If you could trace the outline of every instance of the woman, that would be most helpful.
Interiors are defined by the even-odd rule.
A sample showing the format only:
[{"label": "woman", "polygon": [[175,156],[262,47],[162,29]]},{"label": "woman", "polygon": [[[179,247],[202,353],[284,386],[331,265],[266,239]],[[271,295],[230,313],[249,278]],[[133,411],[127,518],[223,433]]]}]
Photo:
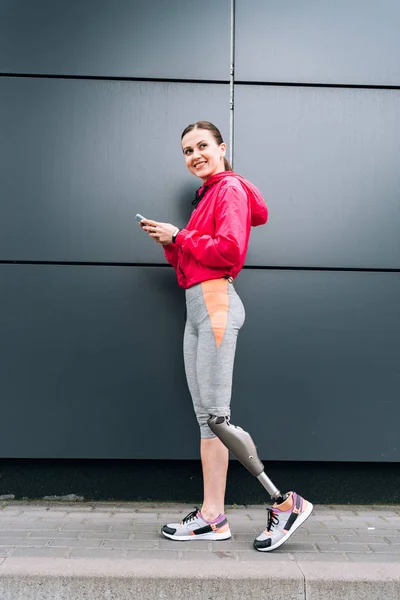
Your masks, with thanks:
[{"label": "woman", "polygon": [[[228,449],[212,431],[208,423],[211,416],[229,421],[233,368],[237,337],[245,318],[244,307],[233,285],[233,281],[241,270],[245,261],[251,227],[265,224],[268,217],[267,207],[258,189],[245,179],[233,172],[225,156],[226,146],[218,129],[211,122],[201,121],[186,127],[181,138],[183,152],[187,168],[204,182],[196,194],[194,211],[186,228],[180,229],[171,224],[148,220],[142,221],[141,226],[155,241],[163,245],[166,258],[176,271],[179,286],[186,290],[187,319],[184,337],[184,357],[186,376],[200,430],[201,441],[200,448],[204,485],[204,500],[201,510],[197,509],[185,517],[182,522],[163,526],[162,533],[168,538],[177,540],[202,539],[217,540],[231,537],[229,525],[224,512],[224,502],[228,463]],[[278,494],[278,500],[268,512],[267,528],[253,543],[261,551],[273,550],[284,542],[311,513],[312,505],[293,492],[283,495]],[[285,525],[294,518],[291,514],[300,515],[295,527],[285,530]]]}]

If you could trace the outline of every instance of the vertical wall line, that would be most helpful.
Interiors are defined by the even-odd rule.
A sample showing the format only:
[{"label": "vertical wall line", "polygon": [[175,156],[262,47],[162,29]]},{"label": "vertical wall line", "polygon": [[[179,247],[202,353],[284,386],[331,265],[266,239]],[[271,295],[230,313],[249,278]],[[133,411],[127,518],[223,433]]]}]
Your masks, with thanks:
[{"label": "vertical wall line", "polygon": [[231,0],[231,26],[230,49],[230,128],[229,135],[230,141],[229,145],[230,149],[230,161],[233,168],[234,168],[234,85],[235,63],[235,0]]}]

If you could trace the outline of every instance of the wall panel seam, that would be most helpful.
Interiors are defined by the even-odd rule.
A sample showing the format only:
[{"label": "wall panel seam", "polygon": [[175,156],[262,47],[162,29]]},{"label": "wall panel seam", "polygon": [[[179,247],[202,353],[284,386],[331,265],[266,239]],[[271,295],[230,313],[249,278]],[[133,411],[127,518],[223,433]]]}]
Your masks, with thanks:
[{"label": "wall panel seam", "polygon": [[279,82],[267,81],[269,82],[261,81],[249,81],[237,80],[234,85],[245,86],[276,87],[300,87],[323,88],[355,89],[390,90],[400,90],[400,85],[384,85],[362,84],[352,84],[330,83],[297,82]]},{"label": "wall panel seam", "polygon": [[80,80],[109,81],[154,82],[158,83],[175,83],[206,84],[223,84],[225,85],[230,83],[229,79],[224,80],[202,79],[176,78],[137,77],[98,76],[86,75],[71,75],[49,74],[39,74],[7,73],[0,73],[0,78],[55,79]]},{"label": "wall panel seam", "polygon": [[[16,266],[21,265],[52,266],[94,266],[117,267],[131,267],[154,268],[172,268],[169,264],[161,263],[120,262],[88,261],[45,261],[23,260],[8,260],[0,259],[0,265],[12,265]],[[263,265],[256,265],[248,264],[243,267],[243,270],[294,271],[342,272],[352,272],[356,273],[360,272],[381,273],[400,273],[400,268],[380,268],[358,267],[332,267],[310,266],[295,266]]]}]

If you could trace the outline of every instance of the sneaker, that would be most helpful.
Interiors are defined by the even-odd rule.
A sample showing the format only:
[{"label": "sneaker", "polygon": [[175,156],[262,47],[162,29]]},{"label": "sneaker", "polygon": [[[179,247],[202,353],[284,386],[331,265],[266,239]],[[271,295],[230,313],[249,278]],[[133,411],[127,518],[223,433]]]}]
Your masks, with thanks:
[{"label": "sneaker", "polygon": [[180,541],[205,539],[208,540],[225,540],[230,538],[231,534],[228,522],[225,515],[221,515],[211,522],[206,521],[202,516],[200,510],[196,507],[194,511],[190,513],[183,519],[181,523],[174,523],[163,526],[161,530],[163,535],[171,539]]},{"label": "sneaker", "polygon": [[266,552],[274,550],[286,542],[289,538],[306,520],[311,514],[313,509],[313,505],[294,492],[288,492],[289,498],[279,505],[274,504],[272,508],[267,509],[267,527],[254,541],[254,546],[258,551]]}]

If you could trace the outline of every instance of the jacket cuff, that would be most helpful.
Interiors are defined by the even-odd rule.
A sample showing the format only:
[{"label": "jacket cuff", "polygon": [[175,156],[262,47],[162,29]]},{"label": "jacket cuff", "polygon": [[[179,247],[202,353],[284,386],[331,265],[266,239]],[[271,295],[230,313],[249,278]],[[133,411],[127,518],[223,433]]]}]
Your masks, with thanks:
[{"label": "jacket cuff", "polygon": [[177,235],[176,234],[175,243],[178,246],[182,246],[185,240],[187,235],[188,235],[189,231],[185,229],[181,229]]}]

